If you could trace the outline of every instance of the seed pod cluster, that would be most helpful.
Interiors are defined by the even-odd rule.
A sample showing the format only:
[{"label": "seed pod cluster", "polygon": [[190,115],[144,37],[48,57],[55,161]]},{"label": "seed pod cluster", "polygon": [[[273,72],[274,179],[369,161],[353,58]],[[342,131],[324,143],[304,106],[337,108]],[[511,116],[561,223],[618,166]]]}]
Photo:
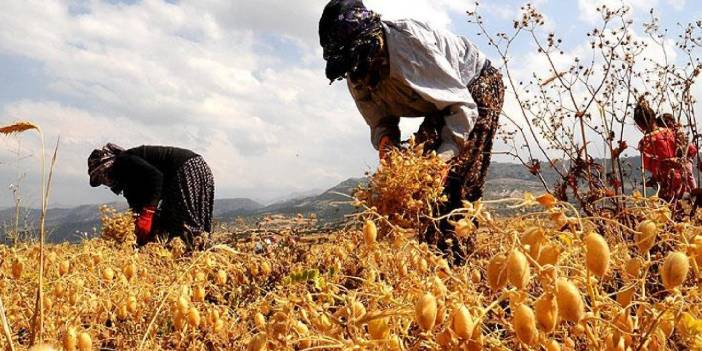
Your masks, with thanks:
[{"label": "seed pod cluster", "polygon": [[373,221],[367,220],[364,225],[363,230],[365,243],[370,245],[371,244],[375,243],[377,239],[377,229],[376,225]]},{"label": "seed pod cluster", "polygon": [[577,287],[570,281],[564,278],[559,278],[556,284],[556,296],[559,314],[560,318],[567,321],[578,322],[583,318],[585,313],[584,304],[581,294]]},{"label": "seed pod cluster", "polygon": [[660,271],[662,282],[666,289],[671,290],[676,288],[683,284],[687,277],[689,270],[689,258],[683,252],[674,252],[669,254],[666,258]]},{"label": "seed pod cluster", "polygon": [[487,276],[490,287],[494,290],[499,290],[503,288],[507,283],[508,274],[507,271],[507,266],[506,264],[507,260],[506,256],[500,254],[493,257],[490,261],[487,268]]},{"label": "seed pod cluster", "polygon": [[604,276],[609,268],[610,262],[610,251],[609,246],[603,237],[595,232],[588,233],[584,239],[586,249],[586,266],[591,272],[600,277]]},{"label": "seed pod cluster", "polygon": [[423,330],[428,331],[432,330],[434,326],[436,321],[437,311],[437,302],[435,297],[430,293],[426,293],[419,298],[416,303],[415,308],[415,319],[417,323]]},{"label": "seed pod cluster", "polygon": [[635,237],[636,242],[639,249],[641,253],[647,253],[655,244],[656,240],[659,230],[655,222],[651,220],[646,220],[638,224],[637,230],[637,234]]},{"label": "seed pod cluster", "polygon": [[548,333],[552,332],[555,328],[557,324],[559,314],[558,311],[558,304],[555,297],[552,293],[545,293],[540,297],[538,298],[534,304],[534,310],[539,328],[545,332]]},{"label": "seed pod cluster", "polygon": [[472,317],[465,305],[461,304],[454,312],[452,319],[452,329],[455,334],[460,338],[465,340],[469,339],[472,335],[474,326]]},{"label": "seed pod cluster", "polygon": [[530,345],[536,342],[538,335],[536,324],[536,318],[533,310],[527,306],[522,304],[516,308],[513,314],[513,320],[512,322],[515,333],[521,342],[525,344]]},{"label": "seed pod cluster", "polygon": [[520,251],[514,248],[508,257],[507,262],[507,274],[509,282],[518,289],[525,289],[529,283],[531,276],[529,264],[525,255]]}]

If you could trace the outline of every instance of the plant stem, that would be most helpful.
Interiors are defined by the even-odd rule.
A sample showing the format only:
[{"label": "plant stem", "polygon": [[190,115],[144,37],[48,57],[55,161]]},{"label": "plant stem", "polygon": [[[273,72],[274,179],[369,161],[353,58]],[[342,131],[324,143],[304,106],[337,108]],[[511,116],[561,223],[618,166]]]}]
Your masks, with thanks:
[{"label": "plant stem", "polygon": [[2,323],[3,333],[5,337],[6,341],[8,345],[6,349],[10,351],[15,351],[15,350],[12,339],[12,334],[6,315],[4,306],[1,297],[0,299],[0,318]]}]

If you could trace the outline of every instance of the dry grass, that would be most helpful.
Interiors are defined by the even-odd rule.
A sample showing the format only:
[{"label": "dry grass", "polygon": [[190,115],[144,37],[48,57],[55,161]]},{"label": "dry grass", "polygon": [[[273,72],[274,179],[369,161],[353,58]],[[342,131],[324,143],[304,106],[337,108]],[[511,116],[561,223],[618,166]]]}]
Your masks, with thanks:
[{"label": "dry grass", "polygon": [[[702,299],[698,285],[702,258],[702,228],[691,223],[672,223],[669,210],[655,198],[627,197],[630,227],[603,217],[582,218],[567,204],[557,203],[550,197],[526,197],[498,201],[522,210],[519,215],[500,219],[488,214],[493,202],[468,205],[454,215],[478,219],[481,225],[475,234],[476,250],[463,267],[451,267],[430,248],[405,235],[390,235],[389,231],[411,232],[417,228],[395,224],[380,227],[380,236],[394,239],[374,241],[361,232],[362,223],[352,223],[348,229],[326,233],[326,241],[311,243],[297,239],[294,230],[279,234],[281,239],[260,253],[254,253],[255,241],[215,247],[209,251],[182,256],[181,249],[150,245],[138,251],[110,240],[96,239],[77,245],[46,246],[45,341],[57,346],[83,332],[90,336],[92,349],[141,349],[358,350],[539,350],[556,345],[565,350],[629,350],[698,349],[702,346]],[[35,288],[39,250],[36,245],[21,245],[13,248],[1,247],[0,288],[16,346],[25,350]],[[655,236],[653,248],[643,253],[638,229]],[[601,241],[586,246],[584,236],[594,231],[606,239],[605,251]],[[661,267],[669,252],[682,252],[678,265]],[[378,224],[389,219],[370,209],[361,217],[377,219]],[[551,327],[543,324],[542,315],[559,316]],[[666,272],[668,289],[662,285],[659,271]],[[637,228],[647,219],[655,226]],[[554,296],[553,304],[536,303]],[[507,263],[502,265],[496,257],[504,257]],[[606,262],[603,276],[597,276]],[[404,222],[418,227],[420,222]]]},{"label": "dry grass", "polygon": [[100,206],[102,227],[101,236],[104,240],[110,241],[130,247],[136,243],[135,224],[134,214],[131,211],[119,212],[114,209],[107,206]]},{"label": "dry grass", "polygon": [[0,127],[0,134],[7,135],[15,134],[24,132],[30,130],[39,130],[39,127],[33,123],[28,121],[18,121],[12,124]]},{"label": "dry grass", "polygon": [[363,204],[387,219],[394,225],[409,228],[434,216],[434,212],[439,204],[447,200],[443,195],[442,174],[446,171],[448,166],[439,159],[435,153],[424,155],[423,146],[415,144],[411,139],[408,150],[395,149],[389,152],[387,158],[382,160],[378,172],[373,175],[368,186],[360,189],[355,195]]}]

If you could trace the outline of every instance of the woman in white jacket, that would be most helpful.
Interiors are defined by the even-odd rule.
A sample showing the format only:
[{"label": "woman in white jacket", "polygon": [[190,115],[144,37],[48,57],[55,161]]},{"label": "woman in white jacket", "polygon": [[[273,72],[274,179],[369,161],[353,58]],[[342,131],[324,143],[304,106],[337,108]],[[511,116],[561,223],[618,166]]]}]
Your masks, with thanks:
[{"label": "woman in white jacket", "polygon": [[[361,0],[331,0],[325,8],[319,26],[320,41],[327,64],[326,75],[332,81],[345,79],[357,106],[370,128],[372,143],[382,159],[389,148],[400,144],[399,118],[404,117],[424,117],[424,121],[416,135],[417,141],[425,143],[426,151],[434,151],[451,166],[446,182],[446,191],[449,201],[441,211],[447,213],[461,206],[463,200],[476,201],[482,197],[485,176],[490,162],[492,146],[504,100],[504,86],[501,75],[471,41],[465,38],[414,20],[382,21],[379,15],[367,9]],[[447,251],[446,239],[455,237],[447,223],[442,223],[442,233],[428,232],[426,240]],[[462,256],[467,249],[454,248],[452,253]],[[453,257],[460,262],[462,257]]]}]

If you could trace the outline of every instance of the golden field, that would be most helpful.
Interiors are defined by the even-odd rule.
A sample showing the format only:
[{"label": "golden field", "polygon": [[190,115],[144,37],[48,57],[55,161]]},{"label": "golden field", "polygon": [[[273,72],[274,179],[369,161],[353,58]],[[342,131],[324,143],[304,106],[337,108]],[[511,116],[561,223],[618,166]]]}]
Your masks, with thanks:
[{"label": "golden field", "polygon": [[[92,350],[460,350],[667,350],[702,349],[702,295],[700,291],[702,255],[702,228],[690,222],[674,223],[670,211],[659,199],[636,194],[618,199],[626,203],[626,210],[617,216],[584,217],[570,205],[547,195],[468,203],[451,217],[461,240],[470,240],[475,250],[462,267],[451,267],[439,253],[416,240],[417,232],[424,229],[435,205],[441,202],[440,182],[434,180],[442,170],[433,156],[394,153],[359,196],[362,212],[343,229],[317,234],[314,241],[298,235],[294,226],[276,231],[274,242],[256,251],[266,234],[235,241],[230,234],[216,233],[208,250],[186,254],[182,246],[151,244],[135,251],[130,244],[131,216],[103,210],[103,237],[74,245],[46,246],[43,349]],[[0,292],[9,328],[0,344],[5,349],[10,335],[14,349],[28,349],[38,283],[39,245],[24,244],[13,247],[0,247]],[[509,207],[518,214],[502,219],[490,212],[497,205]]]}]

